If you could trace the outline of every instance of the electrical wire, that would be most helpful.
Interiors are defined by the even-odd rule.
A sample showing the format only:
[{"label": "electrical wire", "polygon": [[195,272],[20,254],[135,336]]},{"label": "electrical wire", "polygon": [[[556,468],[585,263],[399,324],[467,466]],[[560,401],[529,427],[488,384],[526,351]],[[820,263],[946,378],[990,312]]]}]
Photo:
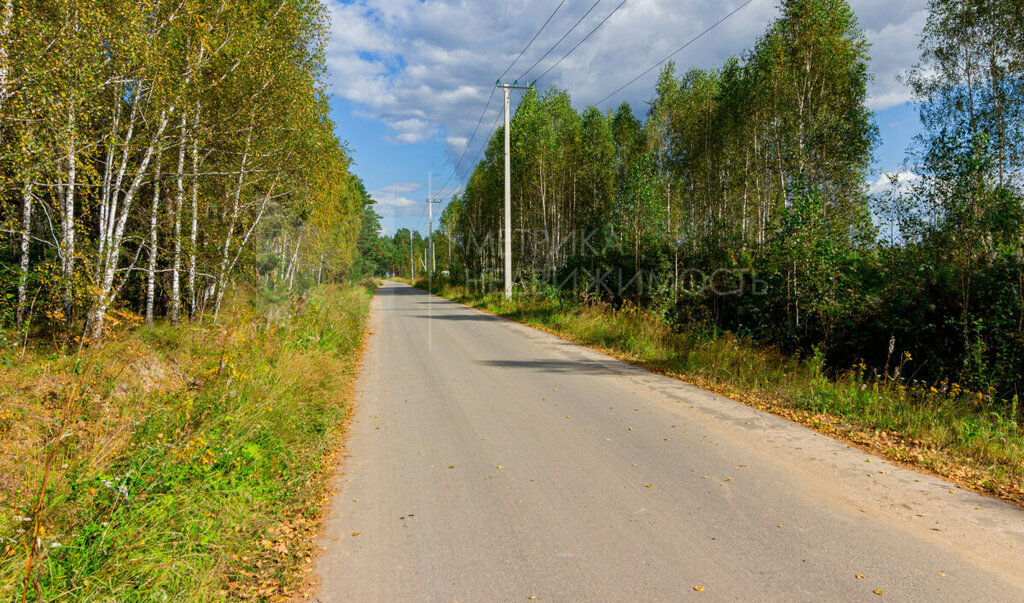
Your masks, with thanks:
[{"label": "electrical wire", "polygon": [[567,36],[579,26],[582,22],[596,7],[602,0],[597,0],[579,20],[553,45],[539,59],[516,80],[525,80],[526,75],[528,74],[554,50]]},{"label": "electrical wire", "polygon": [[[471,136],[467,142],[465,147],[449,176],[439,190],[444,190],[457,173],[459,168],[477,133],[489,106],[495,94],[496,88],[492,88],[491,93]],[[499,82],[503,78],[530,47],[540,34],[546,27],[564,4],[566,0],[562,0],[541,27],[534,35],[517,57],[498,78]]]},{"label": "electrical wire", "polygon": [[723,17],[677,49],[660,61],[638,75],[631,80],[597,102],[595,106],[599,106],[609,99],[637,81],[664,63],[714,29],[719,25],[753,2],[755,0],[748,0]]},{"label": "electrical wire", "polygon": [[440,190],[444,190],[455,175],[461,165],[464,158],[474,139],[492,100],[497,89],[495,86],[492,90],[487,102],[475,128],[453,169],[451,173],[444,183],[440,188]]},{"label": "electrical wire", "polygon": [[515,60],[509,66],[498,78],[499,81],[506,75],[530,47],[540,34],[546,27],[564,4],[566,0],[561,0],[561,1],[545,22],[522,51],[519,54]]},{"label": "electrical wire", "polygon": [[546,70],[534,80],[540,80],[572,53],[593,34],[613,15],[628,1],[626,0],[622,0],[622,2],[610,13],[592,30],[557,61]]}]

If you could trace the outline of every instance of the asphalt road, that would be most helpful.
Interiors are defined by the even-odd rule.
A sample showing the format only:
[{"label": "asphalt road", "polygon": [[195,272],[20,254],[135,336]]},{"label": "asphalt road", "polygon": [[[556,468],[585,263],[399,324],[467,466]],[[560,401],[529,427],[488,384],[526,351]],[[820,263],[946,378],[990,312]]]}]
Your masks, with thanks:
[{"label": "asphalt road", "polygon": [[684,598],[762,600],[951,599],[1024,601],[1024,512],[927,475],[906,470],[800,426],[671,379],[659,377],[533,329],[390,282],[379,289],[372,306],[371,328],[351,430],[321,544],[325,549],[317,563],[319,601],[667,600]]}]

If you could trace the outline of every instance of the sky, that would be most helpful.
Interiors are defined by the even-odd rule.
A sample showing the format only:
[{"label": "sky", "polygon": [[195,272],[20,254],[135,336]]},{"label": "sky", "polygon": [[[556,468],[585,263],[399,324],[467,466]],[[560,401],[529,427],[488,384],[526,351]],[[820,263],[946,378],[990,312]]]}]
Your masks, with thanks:
[{"label": "sky", "polygon": [[[327,0],[331,19],[327,56],[330,103],[338,137],[347,143],[354,154],[354,170],[373,197],[386,235],[406,226],[427,233],[426,199],[429,185],[435,198],[445,199],[461,189],[502,109],[502,96],[493,84],[511,64],[503,80],[537,81],[539,90],[555,85],[568,91],[577,110],[594,104],[663,59],[747,0]],[[868,186],[876,190],[888,172],[905,173],[904,153],[921,126],[908,89],[897,77],[919,60],[918,42],[926,20],[928,0],[849,0],[871,45],[869,100],[882,138]],[[751,48],[778,13],[778,0],[754,0],[674,57],[678,73],[692,67],[713,68]],[[598,106],[603,112],[627,100],[639,115],[645,114],[659,70],[654,70]],[[443,205],[434,205],[434,225]]]}]

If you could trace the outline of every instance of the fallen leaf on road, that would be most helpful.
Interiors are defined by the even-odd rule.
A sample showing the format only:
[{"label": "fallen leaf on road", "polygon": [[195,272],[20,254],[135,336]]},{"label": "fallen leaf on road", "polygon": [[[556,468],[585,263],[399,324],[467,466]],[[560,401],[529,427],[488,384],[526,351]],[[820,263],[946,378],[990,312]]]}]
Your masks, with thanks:
[{"label": "fallen leaf on road", "polygon": [[352,536],[355,537],[360,535],[360,532],[352,532]]},{"label": "fallen leaf on road", "polygon": [[882,595],[884,594],[882,589],[877,589],[872,592],[877,595]]},{"label": "fallen leaf on road", "polygon": [[856,574],[855,577],[857,579],[864,579],[864,575],[860,574]]},{"label": "fallen leaf on road", "polygon": [[503,468],[503,466],[499,465],[497,468],[500,470],[504,469]]},{"label": "fallen leaf on road", "polygon": [[449,465],[450,470],[451,469],[453,469],[457,466],[453,464],[451,465]]},{"label": "fallen leaf on road", "polygon": [[943,577],[947,575],[943,572],[938,572],[937,575],[941,577]]},{"label": "fallen leaf on road", "polygon": [[704,591],[704,587],[699,585],[695,586],[692,589],[698,592],[702,592]]},{"label": "fallen leaf on road", "polygon": [[646,484],[647,489],[648,488],[652,488],[653,487],[653,483],[648,483],[650,484]]},{"label": "fallen leaf on road", "polygon": [[566,417],[567,419],[571,418],[571,415],[567,415]]}]

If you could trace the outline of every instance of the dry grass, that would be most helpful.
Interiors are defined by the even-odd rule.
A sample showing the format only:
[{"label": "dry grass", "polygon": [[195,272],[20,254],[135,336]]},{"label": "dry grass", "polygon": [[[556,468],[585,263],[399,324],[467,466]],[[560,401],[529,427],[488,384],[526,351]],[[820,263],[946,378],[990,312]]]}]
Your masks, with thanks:
[{"label": "dry grass", "polygon": [[189,593],[190,600],[282,596],[301,583],[301,565],[311,554],[328,453],[338,441],[368,305],[368,290],[324,287],[305,300],[269,305],[254,295],[244,296],[223,314],[221,325],[159,325],[154,329],[127,329],[78,357],[53,355],[40,346],[23,361],[0,371],[0,488],[0,598],[5,600],[144,599]]}]

